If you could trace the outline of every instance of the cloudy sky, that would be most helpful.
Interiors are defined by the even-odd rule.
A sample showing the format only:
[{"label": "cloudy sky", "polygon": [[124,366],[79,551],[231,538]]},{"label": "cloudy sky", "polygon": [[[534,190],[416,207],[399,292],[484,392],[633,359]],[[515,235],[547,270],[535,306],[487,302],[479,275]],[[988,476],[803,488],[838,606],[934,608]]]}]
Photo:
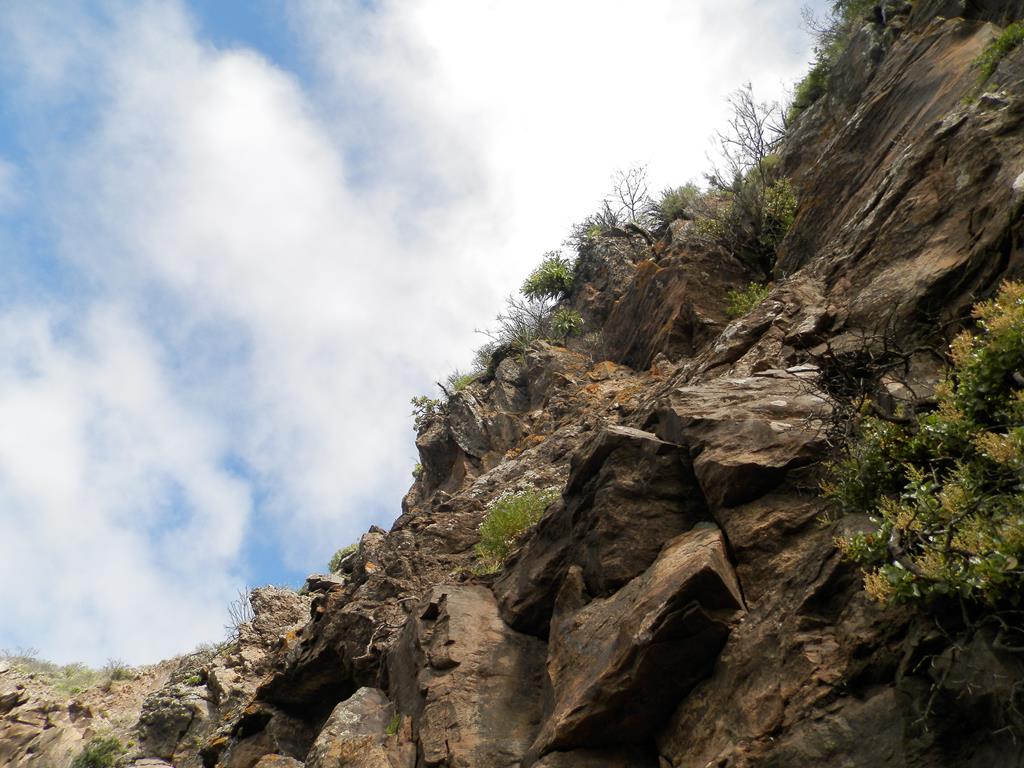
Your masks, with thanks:
[{"label": "cloudy sky", "polygon": [[681,184],[702,174],[712,133],[725,122],[725,95],[748,79],[763,98],[780,98],[806,68],[811,43],[800,25],[798,0],[337,0],[9,0],[0,5],[0,540],[0,649],[32,648],[57,661],[153,661],[223,636],[227,604],[244,584],[295,584],[374,523],[386,526],[396,517],[416,459],[408,400],[469,359],[484,327],[544,251],[558,247],[572,223],[596,209],[614,171],[646,162],[654,189]]}]

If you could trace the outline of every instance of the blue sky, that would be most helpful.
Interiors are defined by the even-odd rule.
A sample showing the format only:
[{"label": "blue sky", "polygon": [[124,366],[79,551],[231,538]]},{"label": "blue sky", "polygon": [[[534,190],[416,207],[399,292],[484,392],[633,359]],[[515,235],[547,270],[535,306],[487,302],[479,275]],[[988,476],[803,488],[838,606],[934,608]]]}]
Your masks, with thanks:
[{"label": "blue sky", "polygon": [[151,662],[221,636],[227,604],[243,584],[297,583],[374,523],[386,526],[396,517],[416,459],[407,401],[470,359],[484,327],[544,251],[558,247],[571,224],[596,208],[615,170],[646,162],[655,189],[698,178],[707,165],[708,137],[725,121],[725,95],[749,79],[764,98],[780,98],[805,69],[811,43],[800,29],[798,0],[641,1],[633,4],[482,0],[301,0],[24,2],[0,6],[0,408],[0,647],[31,647],[56,660]]}]

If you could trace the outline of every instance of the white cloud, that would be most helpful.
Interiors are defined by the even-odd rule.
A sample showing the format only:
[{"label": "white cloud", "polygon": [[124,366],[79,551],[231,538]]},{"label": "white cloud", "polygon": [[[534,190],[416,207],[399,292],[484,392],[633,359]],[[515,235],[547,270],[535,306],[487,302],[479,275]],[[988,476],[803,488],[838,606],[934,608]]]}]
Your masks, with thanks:
[{"label": "white cloud", "polygon": [[18,169],[14,164],[0,157],[0,214],[7,213],[16,206],[19,200],[20,196],[17,189],[18,183]]},{"label": "white cloud", "polygon": [[76,320],[82,325],[69,330],[66,317],[39,309],[12,310],[0,316],[0,481],[0,581],[6,585],[0,603],[4,616],[4,638],[14,646],[36,646],[53,658],[101,661],[107,656],[137,659],[170,655],[222,632],[223,612],[239,576],[230,572],[240,547],[250,504],[247,488],[220,465],[226,435],[189,412],[167,388],[162,368],[129,315],[108,306]]},{"label": "white cloud", "polygon": [[[48,609],[14,592],[0,595],[0,610],[16,618],[21,631],[0,638],[36,645],[53,658],[154,658],[208,635],[246,564],[239,561],[245,531],[270,530],[296,566],[311,570],[373,521],[385,524],[396,515],[414,454],[407,399],[468,356],[483,326],[544,250],[557,246],[571,222],[592,211],[614,169],[649,161],[655,185],[678,184],[701,173],[709,134],[722,122],[725,94],[750,77],[767,97],[799,73],[806,53],[792,33],[798,0],[634,3],[509,2],[311,2],[294,6],[293,27],[315,61],[320,81],[305,84],[253,52],[205,46],[180,4],[170,1],[109,5],[109,25],[46,13],[0,12],[0,20],[15,24],[25,94],[38,82],[50,105],[85,95],[98,121],[70,145],[46,141],[46,211],[59,228],[61,254],[87,276],[93,289],[80,316],[32,306],[11,309],[0,325],[0,423],[17,425],[0,440],[0,541],[9,550],[0,571],[5,583],[57,579]],[[256,479],[249,485],[224,469],[241,462]],[[25,641],[48,625],[53,637]]]}]

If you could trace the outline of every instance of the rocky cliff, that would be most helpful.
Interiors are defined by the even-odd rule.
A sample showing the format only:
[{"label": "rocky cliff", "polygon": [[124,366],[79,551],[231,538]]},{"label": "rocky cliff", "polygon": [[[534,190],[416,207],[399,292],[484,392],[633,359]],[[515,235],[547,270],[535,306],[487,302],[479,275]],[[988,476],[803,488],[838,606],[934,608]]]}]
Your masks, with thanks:
[{"label": "rocky cliff", "polygon": [[[965,641],[918,608],[880,605],[863,593],[858,570],[838,554],[835,536],[871,525],[859,515],[828,522],[818,487],[841,414],[836,385],[845,364],[898,350],[902,375],[870,382],[876,399],[926,404],[941,373],[934,352],[966,321],[971,304],[1024,272],[1024,47],[1010,52],[981,90],[973,62],[1023,9],[1019,3],[919,0],[884,3],[865,17],[833,69],[829,90],[788,129],[780,164],[800,194],[795,220],[779,251],[771,293],[756,309],[731,322],[725,315],[727,293],[757,277],[744,264],[694,234],[692,221],[676,220],[654,241],[626,233],[598,238],[580,253],[574,287],[566,300],[604,340],[585,349],[542,343],[495,360],[492,373],[454,394],[416,437],[423,468],[390,531],[371,529],[335,575],[311,577],[302,596],[268,589],[254,594],[255,618],[230,649],[173,662],[125,707],[133,722],[116,725],[130,742],[129,764],[183,768],[494,767],[1024,766],[1018,705],[1024,672],[1020,657],[978,632]],[[99,701],[51,700],[13,672],[0,670],[0,760],[10,766],[64,766],[83,739],[112,726]],[[560,494],[496,574],[479,574],[474,551],[485,510],[505,493],[553,487]]]}]

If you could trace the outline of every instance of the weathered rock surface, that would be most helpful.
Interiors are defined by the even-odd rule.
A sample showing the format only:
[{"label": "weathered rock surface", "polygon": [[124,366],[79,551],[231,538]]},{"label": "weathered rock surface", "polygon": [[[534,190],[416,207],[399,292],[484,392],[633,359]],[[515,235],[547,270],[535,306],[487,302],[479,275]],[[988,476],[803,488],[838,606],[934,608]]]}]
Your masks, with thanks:
[{"label": "weathered rock surface", "polygon": [[693,460],[693,469],[705,497],[713,510],[753,500],[777,485],[789,470],[800,467],[819,457],[825,446],[825,420],[830,410],[826,396],[805,379],[793,375],[783,378],[763,376],[743,379],[724,379],[675,390],[656,414],[657,433],[662,438],[687,447]]},{"label": "weathered rock surface", "polygon": [[485,586],[435,586],[425,603],[418,605],[388,659],[388,674],[399,711],[413,717],[415,736],[423,765],[517,767],[530,743],[540,719],[544,643],[512,630],[501,620],[493,594]]},{"label": "weathered rock surface", "polygon": [[543,728],[532,746],[536,754],[573,748],[648,742],[664,722],[676,702],[698,681],[709,675],[743,605],[740,588],[727,557],[721,532],[712,527],[703,527],[673,539],[650,568],[611,597],[588,602],[581,570],[574,566],[563,583],[552,624],[547,670],[553,700]]},{"label": "weathered rock surface", "polygon": [[305,760],[305,768],[333,768],[340,765],[362,768],[413,768],[415,764],[415,747],[411,744],[399,745],[398,734],[400,721],[394,706],[380,689],[361,688],[349,698],[337,705],[324,725]]},{"label": "weathered rock surface", "polygon": [[641,573],[653,562],[664,543],[708,516],[686,453],[652,434],[633,428],[612,425],[602,428],[582,450],[574,455],[563,504],[555,505],[495,585],[504,618],[514,627],[546,637],[554,600],[567,569],[573,564],[580,565],[587,590],[594,596],[607,596]]}]

